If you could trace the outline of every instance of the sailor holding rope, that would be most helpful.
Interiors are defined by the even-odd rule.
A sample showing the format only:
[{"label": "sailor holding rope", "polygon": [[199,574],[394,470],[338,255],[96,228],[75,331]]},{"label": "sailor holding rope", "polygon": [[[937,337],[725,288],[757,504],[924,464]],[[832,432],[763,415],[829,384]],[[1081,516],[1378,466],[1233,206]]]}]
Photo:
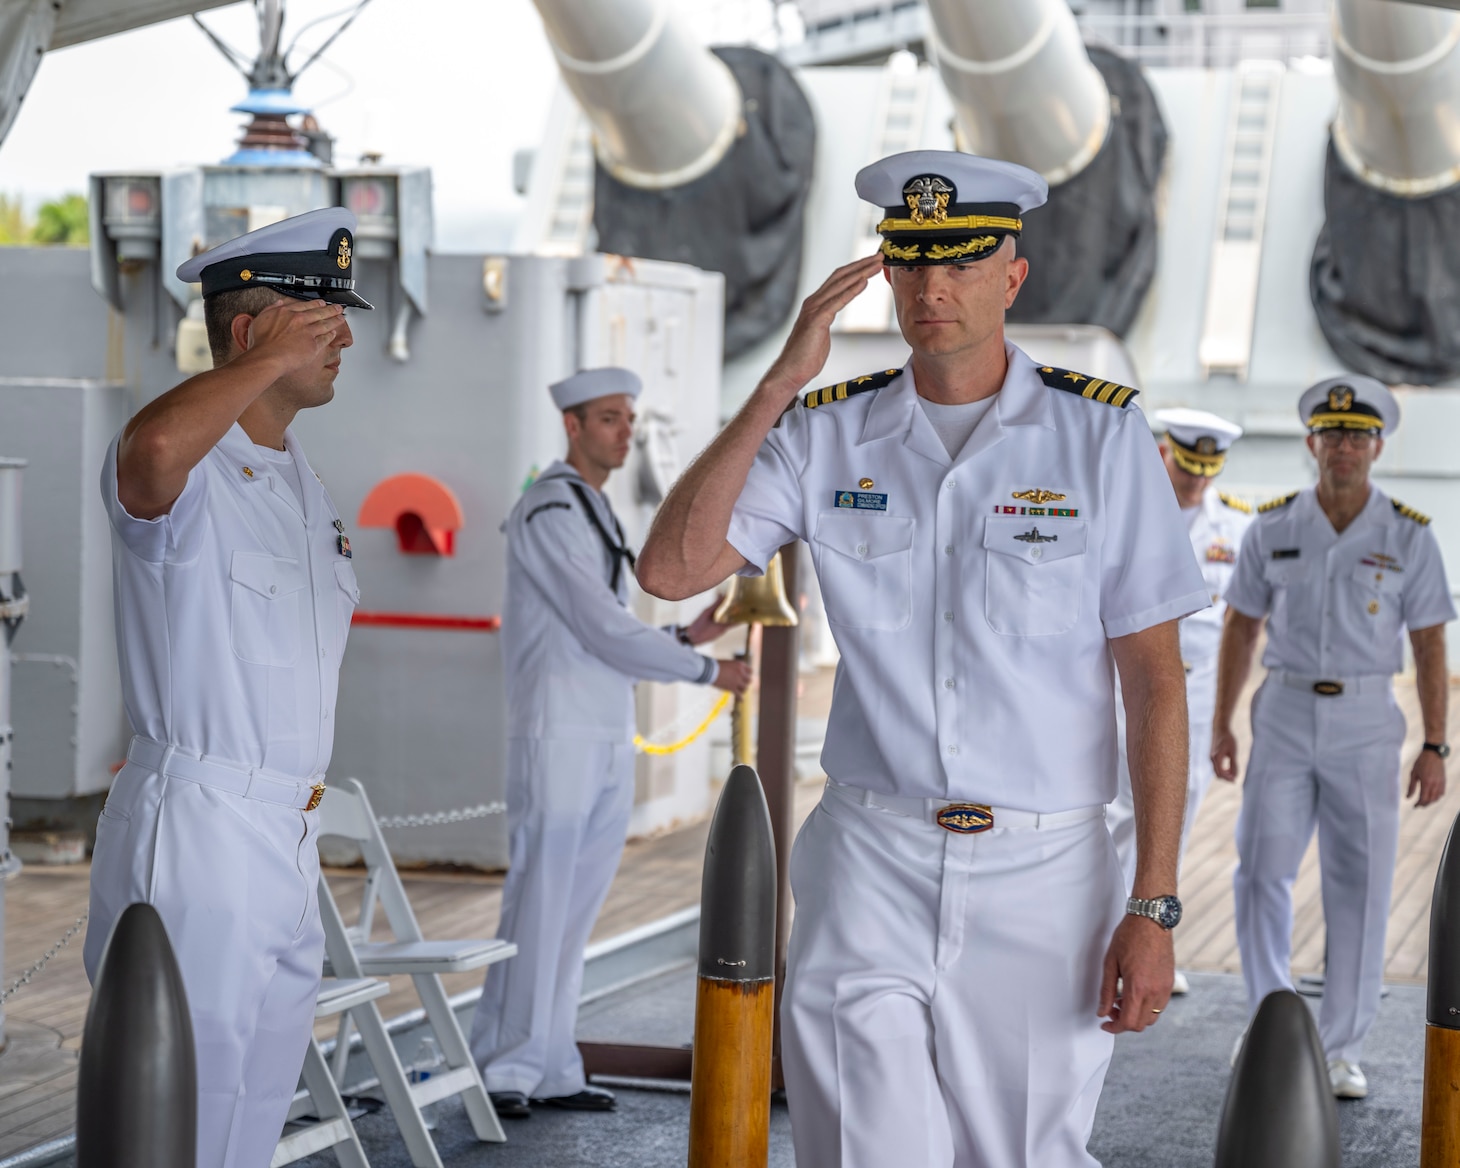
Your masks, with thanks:
[{"label": "sailor holding rope", "polygon": [[507,520],[508,564],[502,640],[508,705],[508,806],[509,860],[498,937],[517,944],[517,957],[489,969],[473,1022],[471,1046],[499,1115],[526,1119],[533,1104],[585,1111],[613,1110],[613,1094],[587,1085],[574,1035],[585,944],[611,883],[624,845],[634,794],[634,682],[640,680],[699,682],[738,694],[750,681],[745,662],[707,658],[690,647],[713,640],[725,630],[712,620],[713,604],[688,626],[656,629],[638,620],[626,606],[634,558],[602,487],[628,457],[641,381],[630,369],[602,368],[583,371],[550,387],[553,401],[562,412],[569,454],[548,467],[526,491]]}]

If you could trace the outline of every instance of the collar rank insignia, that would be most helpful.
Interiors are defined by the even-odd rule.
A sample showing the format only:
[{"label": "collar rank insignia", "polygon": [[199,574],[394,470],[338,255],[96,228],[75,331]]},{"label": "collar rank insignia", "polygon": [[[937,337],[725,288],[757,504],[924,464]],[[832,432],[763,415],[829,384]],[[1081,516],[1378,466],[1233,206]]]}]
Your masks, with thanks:
[{"label": "collar rank insignia", "polygon": [[804,395],[801,403],[809,410],[835,401],[841,401],[851,396],[883,388],[902,373],[902,369],[886,369],[875,373],[865,374],[837,384],[813,390]]},{"label": "collar rank insignia", "polygon": [[1057,535],[1041,535],[1036,526],[1029,531],[1024,533],[1015,535],[1013,538],[1019,541],[1029,543],[1036,543],[1055,542],[1059,539]]},{"label": "collar rank insignia", "polygon": [[1138,389],[1056,367],[1045,366],[1036,368],[1046,386],[1120,408],[1125,408],[1139,393]]},{"label": "collar rank insignia", "polygon": [[938,825],[948,831],[960,834],[975,834],[987,831],[994,827],[994,817],[992,808],[986,805],[962,804],[948,804],[936,813],[936,821]]}]

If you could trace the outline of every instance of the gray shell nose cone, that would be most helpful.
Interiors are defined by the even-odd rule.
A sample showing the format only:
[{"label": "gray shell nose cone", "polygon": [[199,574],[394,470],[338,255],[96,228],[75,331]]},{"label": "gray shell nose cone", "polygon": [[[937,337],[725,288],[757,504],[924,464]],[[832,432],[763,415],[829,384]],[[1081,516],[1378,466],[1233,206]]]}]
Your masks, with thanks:
[{"label": "gray shell nose cone", "polygon": [[722,791],[709,831],[703,869],[699,952],[699,976],[721,980],[758,981],[774,978],[776,870],[771,820],[761,783],[753,768],[742,765],[734,768]]},{"label": "gray shell nose cone", "polygon": [[1219,1126],[1215,1168],[1341,1168],[1338,1116],[1322,1047],[1309,1010],[1300,996],[1290,991],[1278,991],[1266,996],[1251,1024],[1233,1070]]},{"label": "gray shell nose cone", "polygon": [[1431,1025],[1460,1030],[1460,847],[1455,836],[1460,823],[1458,818],[1450,830],[1437,873],[1432,901],[1427,992],[1427,1020]]},{"label": "gray shell nose cone", "polygon": [[164,924],[153,906],[139,903],[126,908],[114,926],[99,965],[84,1030],[77,1088],[76,1168],[194,1168],[196,1153],[197,1099],[194,1037],[181,975]]}]

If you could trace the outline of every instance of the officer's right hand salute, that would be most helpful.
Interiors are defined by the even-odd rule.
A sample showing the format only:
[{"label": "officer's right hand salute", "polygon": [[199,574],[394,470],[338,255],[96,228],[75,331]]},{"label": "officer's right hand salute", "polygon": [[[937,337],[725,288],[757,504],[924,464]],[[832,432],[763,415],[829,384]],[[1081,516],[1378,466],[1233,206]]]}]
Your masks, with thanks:
[{"label": "officer's right hand salute", "polygon": [[118,498],[131,516],[148,521],[167,513],[185,488],[190,473],[266,390],[278,385],[277,393],[298,394],[306,408],[330,401],[341,351],[353,342],[342,304],[282,298],[253,315],[241,311],[228,322],[227,362],[191,378],[149,403],[131,419],[120,437],[117,456]]}]

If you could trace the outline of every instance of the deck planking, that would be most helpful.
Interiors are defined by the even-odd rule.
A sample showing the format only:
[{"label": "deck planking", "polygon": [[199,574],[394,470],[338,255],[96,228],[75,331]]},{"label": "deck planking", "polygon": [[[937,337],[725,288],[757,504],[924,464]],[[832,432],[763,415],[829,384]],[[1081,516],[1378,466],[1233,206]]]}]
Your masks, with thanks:
[{"label": "deck planking", "polygon": [[[5,1007],[13,1045],[0,1059],[0,1158],[69,1132],[73,1125],[75,1066],[89,995],[78,934],[31,984],[18,991]],[[1240,969],[1232,912],[1231,879],[1236,862],[1233,834],[1240,803],[1240,786],[1216,782],[1200,810],[1180,883],[1187,916],[1175,935],[1178,965],[1190,970],[1235,972]],[[592,935],[598,941],[698,903],[700,866],[709,822],[701,821],[654,837],[630,842]],[[1428,915],[1435,871],[1450,825],[1460,811],[1460,785],[1452,768],[1450,790],[1437,806],[1419,811],[1407,802],[1401,814],[1399,852],[1386,947],[1386,979],[1422,984],[1428,961]],[[89,869],[87,864],[61,868],[28,867],[6,886],[4,983],[9,986],[87,908]],[[404,871],[401,877],[427,937],[491,937],[495,931],[500,909],[502,875],[463,871]],[[1295,887],[1294,974],[1321,971],[1324,935],[1315,843],[1305,856]],[[1400,678],[1395,691],[1408,723],[1403,772],[1405,782],[1422,737],[1413,678]],[[357,869],[330,870],[326,876],[347,918],[357,907],[363,880]],[[418,1006],[409,978],[397,978],[380,1006],[387,1018]],[[797,784],[796,815],[798,825],[819,799],[819,780]],[[825,700],[829,683],[819,676],[808,683],[803,712]],[[450,994],[478,985],[479,973],[444,978]],[[1244,762],[1251,748],[1245,699],[1237,733]],[[320,1025],[321,1038],[333,1032],[332,1022]]]}]

